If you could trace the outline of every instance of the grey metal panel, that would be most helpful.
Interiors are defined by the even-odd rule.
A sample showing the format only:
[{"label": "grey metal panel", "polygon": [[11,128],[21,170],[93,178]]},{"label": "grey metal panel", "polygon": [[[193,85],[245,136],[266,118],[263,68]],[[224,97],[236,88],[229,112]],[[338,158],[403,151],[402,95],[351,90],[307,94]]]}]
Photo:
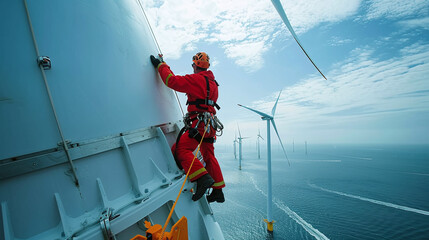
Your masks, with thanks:
[{"label": "grey metal panel", "polygon": [[50,148],[55,147],[60,138],[56,128],[55,121],[51,110],[41,74],[36,61],[36,56],[28,24],[23,1],[0,1],[0,27],[1,31],[0,36],[0,84],[0,159],[21,155]]},{"label": "grey metal panel", "polygon": [[[149,60],[149,55],[157,53],[156,47],[144,16],[137,1],[73,1],[27,0],[28,7],[40,53],[50,57],[52,62],[52,69],[45,71],[59,121],[66,139],[74,142],[86,139],[91,139],[126,131],[179,120],[180,115],[174,95],[160,80]],[[6,21],[0,21],[2,32],[0,39],[0,46],[2,50],[0,69],[0,138],[0,159],[12,157],[55,147],[60,140],[41,75],[36,63],[36,55],[32,42],[23,1],[1,1],[0,14]]]},{"label": "grey metal panel", "polygon": [[[168,188],[174,182],[177,186],[179,179],[184,173],[177,168],[170,152],[165,150],[170,148],[164,136],[164,132],[158,126],[145,129],[126,133],[119,135],[81,143],[71,150],[81,150],[73,153],[77,173],[80,180],[80,187],[76,187],[73,183],[69,166],[66,161],[23,173],[14,174],[0,181],[0,201],[2,205],[2,227],[6,227],[15,238],[29,239],[39,234],[53,238],[69,237],[85,232],[90,228],[98,227],[100,214],[109,207],[114,214],[121,214],[128,209],[140,206],[148,211],[146,201],[156,195],[167,195],[162,198],[166,201],[171,201],[177,192],[172,194]],[[163,127],[166,134],[177,134],[177,129],[171,125]],[[31,158],[36,158],[42,163],[50,161],[48,157],[58,152]],[[120,139],[130,139],[125,142],[129,152],[128,157],[120,143]],[[123,227],[134,224],[133,219],[125,219]],[[20,164],[15,168],[5,167],[4,163],[0,169],[19,170]],[[26,158],[16,162],[10,162],[5,165],[11,165],[28,160]],[[155,208],[161,206],[163,202],[156,202]],[[155,164],[153,159],[158,159]],[[130,177],[135,174],[136,178]]]},{"label": "grey metal panel", "polygon": [[[181,184],[183,172],[178,170],[170,151],[170,146],[175,140],[179,128],[172,124],[163,124],[178,121],[180,114],[174,94],[160,81],[147,56],[158,52],[138,2],[133,0],[115,1],[95,0],[91,1],[77,0],[23,0],[17,1],[0,1],[0,51],[0,159],[0,238],[11,239],[66,239],[74,237],[82,239],[103,239],[100,217],[105,226],[110,225],[114,235],[134,224],[139,220],[175,198]],[[219,229],[211,215],[202,215],[199,204],[191,200],[189,191],[185,191],[175,211],[177,216],[186,214],[192,228],[190,232],[194,239],[208,239],[206,227]],[[62,146],[58,144],[61,140],[45,84],[36,62],[36,55],[23,2],[27,2],[39,53],[52,59],[52,68],[45,71],[48,88],[52,94],[53,104],[70,152],[70,159],[66,158]],[[79,185],[74,183],[69,160],[74,164]],[[112,220],[104,212],[112,212]],[[188,190],[193,184],[187,183]]]},{"label": "grey metal panel", "polygon": [[[121,138],[125,138],[128,144],[132,145],[136,143],[154,138],[161,138],[156,141],[158,145],[162,141],[159,152],[151,152],[157,150],[159,146],[152,146],[146,149],[146,153],[142,153],[143,156],[148,154],[156,159],[155,155],[161,153],[167,153],[165,147],[169,148],[168,143],[163,139],[165,134],[169,135],[173,132],[177,135],[178,127],[175,127],[176,124],[165,124],[160,126],[162,127],[164,132],[160,132],[154,127],[147,128],[106,137],[101,139],[89,140],[76,143],[71,143],[69,147],[70,153],[73,160],[77,160],[86,157],[122,147]],[[4,160],[0,162],[0,180],[22,174],[68,162],[65,153],[60,149],[57,150],[49,153],[37,155],[35,152],[32,157],[19,157],[18,160]],[[169,159],[170,163],[175,160]]]},{"label": "grey metal panel", "polygon": [[178,120],[176,101],[172,92],[160,83],[155,70],[149,60],[149,55],[157,53],[156,47],[144,16],[136,1],[70,1],[30,0],[29,3],[36,35],[40,39],[39,46],[41,54],[50,56],[53,63],[53,69],[46,72],[57,109],[60,121],[63,126],[65,136],[72,140],[97,137],[119,132],[151,126],[166,122]]}]

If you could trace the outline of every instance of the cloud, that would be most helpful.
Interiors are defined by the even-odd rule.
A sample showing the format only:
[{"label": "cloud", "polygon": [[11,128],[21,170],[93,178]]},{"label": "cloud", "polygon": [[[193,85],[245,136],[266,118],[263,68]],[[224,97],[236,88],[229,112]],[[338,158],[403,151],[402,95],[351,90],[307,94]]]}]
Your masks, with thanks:
[{"label": "cloud", "polygon": [[[387,138],[394,136],[399,137],[408,133],[413,129],[418,129],[429,132],[429,126],[409,117],[429,117],[429,86],[426,81],[429,74],[429,44],[422,44],[416,43],[398,50],[399,56],[384,60],[377,59],[374,49],[370,47],[357,48],[351,52],[349,58],[335,65],[333,70],[327,74],[328,81],[323,80],[319,77],[311,77],[283,90],[277,107],[276,120],[280,132],[297,135],[312,136],[314,141],[326,142],[333,141],[347,141],[355,140],[346,135],[352,133],[362,138],[357,140],[364,142],[370,136],[388,141],[396,140]],[[250,107],[269,113],[277,97],[278,91],[265,99],[254,102]],[[258,120],[253,113],[246,113],[239,122],[248,122],[256,126]],[[399,124],[397,119],[404,119]],[[250,128],[242,131],[252,131]],[[411,122],[417,125],[410,126]],[[395,130],[401,133],[394,134]],[[425,142],[429,140],[426,136]]]},{"label": "cloud", "polygon": [[252,71],[260,69],[264,62],[262,55],[272,46],[266,43],[262,40],[257,42],[251,41],[237,43],[233,44],[229,44],[225,45],[225,53],[228,57],[236,59],[236,64],[240,66],[248,66],[247,71]]},{"label": "cloud", "polygon": [[372,0],[368,6],[368,11],[366,15],[366,19],[370,20],[384,17],[391,19],[396,19],[406,17],[410,17],[410,16],[414,17],[418,15],[425,14],[429,13],[429,2],[426,0],[415,0],[411,1],[395,0]]},{"label": "cloud", "polygon": [[[233,59],[237,65],[243,67],[247,71],[256,71],[262,67],[264,53],[270,49],[273,39],[290,37],[289,33],[283,25],[279,16],[270,1],[248,0],[245,5],[240,1],[218,0],[196,0],[188,1],[166,0],[161,2],[149,1],[144,1],[144,7],[161,48],[166,58],[177,59],[185,52],[195,50],[200,42],[218,43],[224,50],[227,57]],[[323,22],[338,22],[356,13],[360,4],[360,0],[351,0],[347,1],[337,0],[331,0],[322,2],[315,0],[309,0],[304,2],[288,1],[283,1],[283,5],[297,34],[301,34]]]},{"label": "cloud", "polygon": [[303,33],[320,24],[324,22],[338,22],[356,14],[358,10],[362,0],[352,0],[346,1],[330,0],[320,1],[316,0],[300,1],[287,1],[283,0],[283,6],[287,14],[289,19],[297,34]]},{"label": "cloud", "polygon": [[[426,82],[429,71],[429,45],[423,45],[415,44],[404,48],[400,51],[402,55],[398,57],[380,61],[372,55],[373,50],[369,48],[365,49],[356,49],[350,58],[343,62],[338,70],[328,73],[330,81],[325,83],[316,78],[307,80],[295,86],[286,89],[286,93],[287,97],[281,100],[289,103],[291,102],[299,107],[309,109],[316,111],[321,116],[347,110],[351,110],[355,109],[355,113],[369,114],[376,115],[381,111],[388,109],[399,109],[403,111],[414,110],[423,110],[429,108],[426,104],[422,104],[418,98],[410,97],[405,94],[428,89]],[[325,106],[323,110],[317,108],[321,106]],[[356,109],[362,109],[358,112]]]},{"label": "cloud", "polygon": [[[216,5],[213,5],[214,11],[207,11],[208,5],[208,2],[199,0],[201,1],[164,1],[159,7],[152,2],[145,2],[144,7],[151,25],[153,29],[158,42],[166,58],[176,59],[180,57],[184,51],[196,50],[196,44],[202,39],[207,38],[208,33],[209,24],[215,22]],[[195,6],[199,6],[200,10],[196,10]]]},{"label": "cloud", "polygon": [[331,46],[339,46],[348,44],[353,42],[353,40],[349,39],[344,39],[340,37],[336,36],[332,36],[331,39],[328,44]]},{"label": "cloud", "polygon": [[426,30],[429,30],[429,17],[424,17],[426,18],[413,19],[401,21],[400,20],[399,24],[408,28],[422,28]]}]

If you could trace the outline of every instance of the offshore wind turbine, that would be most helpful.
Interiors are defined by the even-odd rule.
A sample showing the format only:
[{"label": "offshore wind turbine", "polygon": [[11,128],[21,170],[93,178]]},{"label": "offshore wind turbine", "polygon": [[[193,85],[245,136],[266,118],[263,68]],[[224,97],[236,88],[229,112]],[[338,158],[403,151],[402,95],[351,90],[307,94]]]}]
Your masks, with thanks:
[{"label": "offshore wind turbine", "polygon": [[257,142],[258,152],[258,159],[260,159],[260,139],[259,141],[260,137],[263,141],[264,140],[262,136],[260,134],[260,129],[258,128]]},{"label": "offshore wind turbine", "polygon": [[237,124],[237,125],[239,133],[238,141],[239,145],[239,170],[241,170],[242,152],[242,140],[247,138],[249,137],[242,137],[241,134],[238,123]]},{"label": "offshore wind turbine", "polygon": [[263,220],[267,223],[267,230],[271,233],[273,230],[273,224],[274,222],[272,218],[272,186],[271,163],[271,143],[270,128],[270,124],[272,124],[280,142],[280,143],[289,165],[290,167],[290,163],[278,132],[276,126],[274,119],[274,116],[277,104],[280,97],[281,91],[280,91],[279,95],[271,112],[271,115],[261,112],[243,105],[237,104],[242,107],[252,111],[260,115],[262,120],[267,121],[267,165],[268,179],[267,208],[267,219]]},{"label": "offshore wind turbine", "polygon": [[236,134],[235,132],[235,137],[233,142],[234,146],[234,159],[237,159],[236,147],[236,143],[238,143]]},{"label": "offshore wind turbine", "polygon": [[[274,120],[274,115],[280,94],[272,110],[271,116],[267,114],[261,112],[239,104],[239,105],[252,111],[260,115],[262,119],[267,121],[267,152],[268,160],[267,158],[268,172],[268,189],[267,218],[265,221],[267,222],[267,230],[271,233],[273,230],[273,222],[271,216],[272,201],[271,197],[272,193],[271,184],[271,152],[270,129],[270,122],[271,122],[275,130],[280,142],[286,157],[288,160],[288,164],[290,164],[285,151],[276,127]],[[326,78],[310,57],[305,50],[298,38],[288,19],[286,14],[280,1],[281,0],[270,0],[276,9],[281,18],[293,37],[307,57],[313,65],[326,80]]]}]

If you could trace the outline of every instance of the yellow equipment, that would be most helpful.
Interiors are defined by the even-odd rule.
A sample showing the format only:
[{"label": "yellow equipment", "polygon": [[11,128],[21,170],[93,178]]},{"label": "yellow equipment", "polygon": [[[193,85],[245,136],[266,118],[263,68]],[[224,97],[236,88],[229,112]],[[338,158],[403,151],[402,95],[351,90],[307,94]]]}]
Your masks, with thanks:
[{"label": "yellow equipment", "polygon": [[161,237],[162,231],[162,226],[158,224],[156,224],[152,226],[150,222],[146,221],[145,222],[145,226],[148,230],[146,232],[146,236],[138,235],[137,235],[130,240],[188,240],[188,235],[187,220],[185,216],[183,216],[177,223],[173,225],[172,230],[169,232],[165,232]]}]

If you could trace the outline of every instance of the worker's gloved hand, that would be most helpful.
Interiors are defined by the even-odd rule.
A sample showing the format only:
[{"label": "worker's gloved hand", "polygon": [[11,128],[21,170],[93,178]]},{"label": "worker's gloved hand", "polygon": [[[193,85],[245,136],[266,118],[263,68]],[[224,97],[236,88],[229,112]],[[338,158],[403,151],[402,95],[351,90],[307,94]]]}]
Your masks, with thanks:
[{"label": "worker's gloved hand", "polygon": [[156,58],[152,55],[151,54],[150,59],[152,64],[156,69],[161,62],[160,60]]}]

